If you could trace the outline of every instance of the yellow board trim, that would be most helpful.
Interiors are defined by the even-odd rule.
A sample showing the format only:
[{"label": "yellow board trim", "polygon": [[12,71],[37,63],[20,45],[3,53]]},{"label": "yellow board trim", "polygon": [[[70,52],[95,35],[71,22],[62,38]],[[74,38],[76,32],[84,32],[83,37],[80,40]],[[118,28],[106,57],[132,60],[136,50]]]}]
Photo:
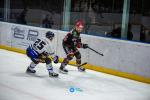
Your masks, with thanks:
[{"label": "yellow board trim", "polygon": [[12,47],[1,45],[0,44],[0,49],[3,49],[16,52],[24,54],[26,53],[25,50],[20,49]]},{"label": "yellow board trim", "polygon": [[[128,73],[115,70],[99,66],[91,65],[92,64],[87,64],[83,66],[87,69],[93,70],[99,72],[101,72],[117,76],[126,78],[134,80],[141,82],[147,83],[150,84],[150,78],[145,77],[134,74],[132,74]],[[0,49],[6,49],[7,50],[16,52],[24,54],[26,53],[25,50],[20,49],[12,47],[1,45],[0,44]],[[70,61],[69,64],[74,65],[75,65],[75,62],[74,61]],[[61,63],[63,60],[62,58],[59,59]]]}]

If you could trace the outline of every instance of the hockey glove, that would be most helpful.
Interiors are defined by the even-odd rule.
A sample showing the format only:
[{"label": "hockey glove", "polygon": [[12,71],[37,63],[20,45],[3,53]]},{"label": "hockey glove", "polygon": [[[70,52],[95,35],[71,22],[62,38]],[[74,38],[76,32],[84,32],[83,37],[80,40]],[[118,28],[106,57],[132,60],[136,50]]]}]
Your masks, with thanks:
[{"label": "hockey glove", "polygon": [[56,63],[56,65],[59,61],[59,57],[57,56],[56,55],[53,59],[54,63]]},{"label": "hockey glove", "polygon": [[82,46],[84,49],[88,48],[88,44],[82,44]]}]

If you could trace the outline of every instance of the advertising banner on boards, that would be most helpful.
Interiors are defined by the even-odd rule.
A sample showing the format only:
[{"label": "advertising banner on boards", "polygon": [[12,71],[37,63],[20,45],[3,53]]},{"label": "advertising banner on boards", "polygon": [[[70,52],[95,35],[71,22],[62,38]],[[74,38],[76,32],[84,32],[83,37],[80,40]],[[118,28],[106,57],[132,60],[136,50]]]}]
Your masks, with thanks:
[{"label": "advertising banner on boards", "polygon": [[28,47],[28,45],[34,42],[38,37],[40,33],[39,34],[38,30],[34,29],[31,29],[26,27],[14,25],[13,24],[11,28],[12,42],[12,47],[16,47],[24,49]]}]

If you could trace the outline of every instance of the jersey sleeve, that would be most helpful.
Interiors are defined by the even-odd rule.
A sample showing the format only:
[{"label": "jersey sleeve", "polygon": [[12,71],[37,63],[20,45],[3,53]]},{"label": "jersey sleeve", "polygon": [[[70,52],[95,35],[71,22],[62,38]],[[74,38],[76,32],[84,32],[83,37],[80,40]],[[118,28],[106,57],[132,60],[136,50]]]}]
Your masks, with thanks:
[{"label": "jersey sleeve", "polygon": [[51,41],[49,41],[48,39],[47,44],[45,47],[45,52],[49,53],[47,54],[53,57],[56,55],[54,48],[54,47]]},{"label": "jersey sleeve", "polygon": [[71,42],[72,40],[72,34],[70,33],[68,33],[63,40],[65,41],[63,42]]},{"label": "jersey sleeve", "polygon": [[81,38],[80,36],[77,40],[76,48],[77,46],[77,48],[81,48],[82,45]]}]

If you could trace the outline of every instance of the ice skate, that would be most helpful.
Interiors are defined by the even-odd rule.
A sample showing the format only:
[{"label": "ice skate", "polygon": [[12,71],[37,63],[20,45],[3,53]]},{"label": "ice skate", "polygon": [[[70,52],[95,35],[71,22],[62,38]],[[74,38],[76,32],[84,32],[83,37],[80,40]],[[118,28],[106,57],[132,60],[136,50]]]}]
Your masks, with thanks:
[{"label": "ice skate", "polygon": [[36,73],[36,71],[34,70],[29,69],[31,68],[27,68],[26,73]]},{"label": "ice skate", "polygon": [[68,70],[63,67],[60,67],[59,72],[65,74],[69,73],[68,72]]},{"label": "ice skate", "polygon": [[54,72],[49,72],[49,77],[58,77],[60,75]]}]

